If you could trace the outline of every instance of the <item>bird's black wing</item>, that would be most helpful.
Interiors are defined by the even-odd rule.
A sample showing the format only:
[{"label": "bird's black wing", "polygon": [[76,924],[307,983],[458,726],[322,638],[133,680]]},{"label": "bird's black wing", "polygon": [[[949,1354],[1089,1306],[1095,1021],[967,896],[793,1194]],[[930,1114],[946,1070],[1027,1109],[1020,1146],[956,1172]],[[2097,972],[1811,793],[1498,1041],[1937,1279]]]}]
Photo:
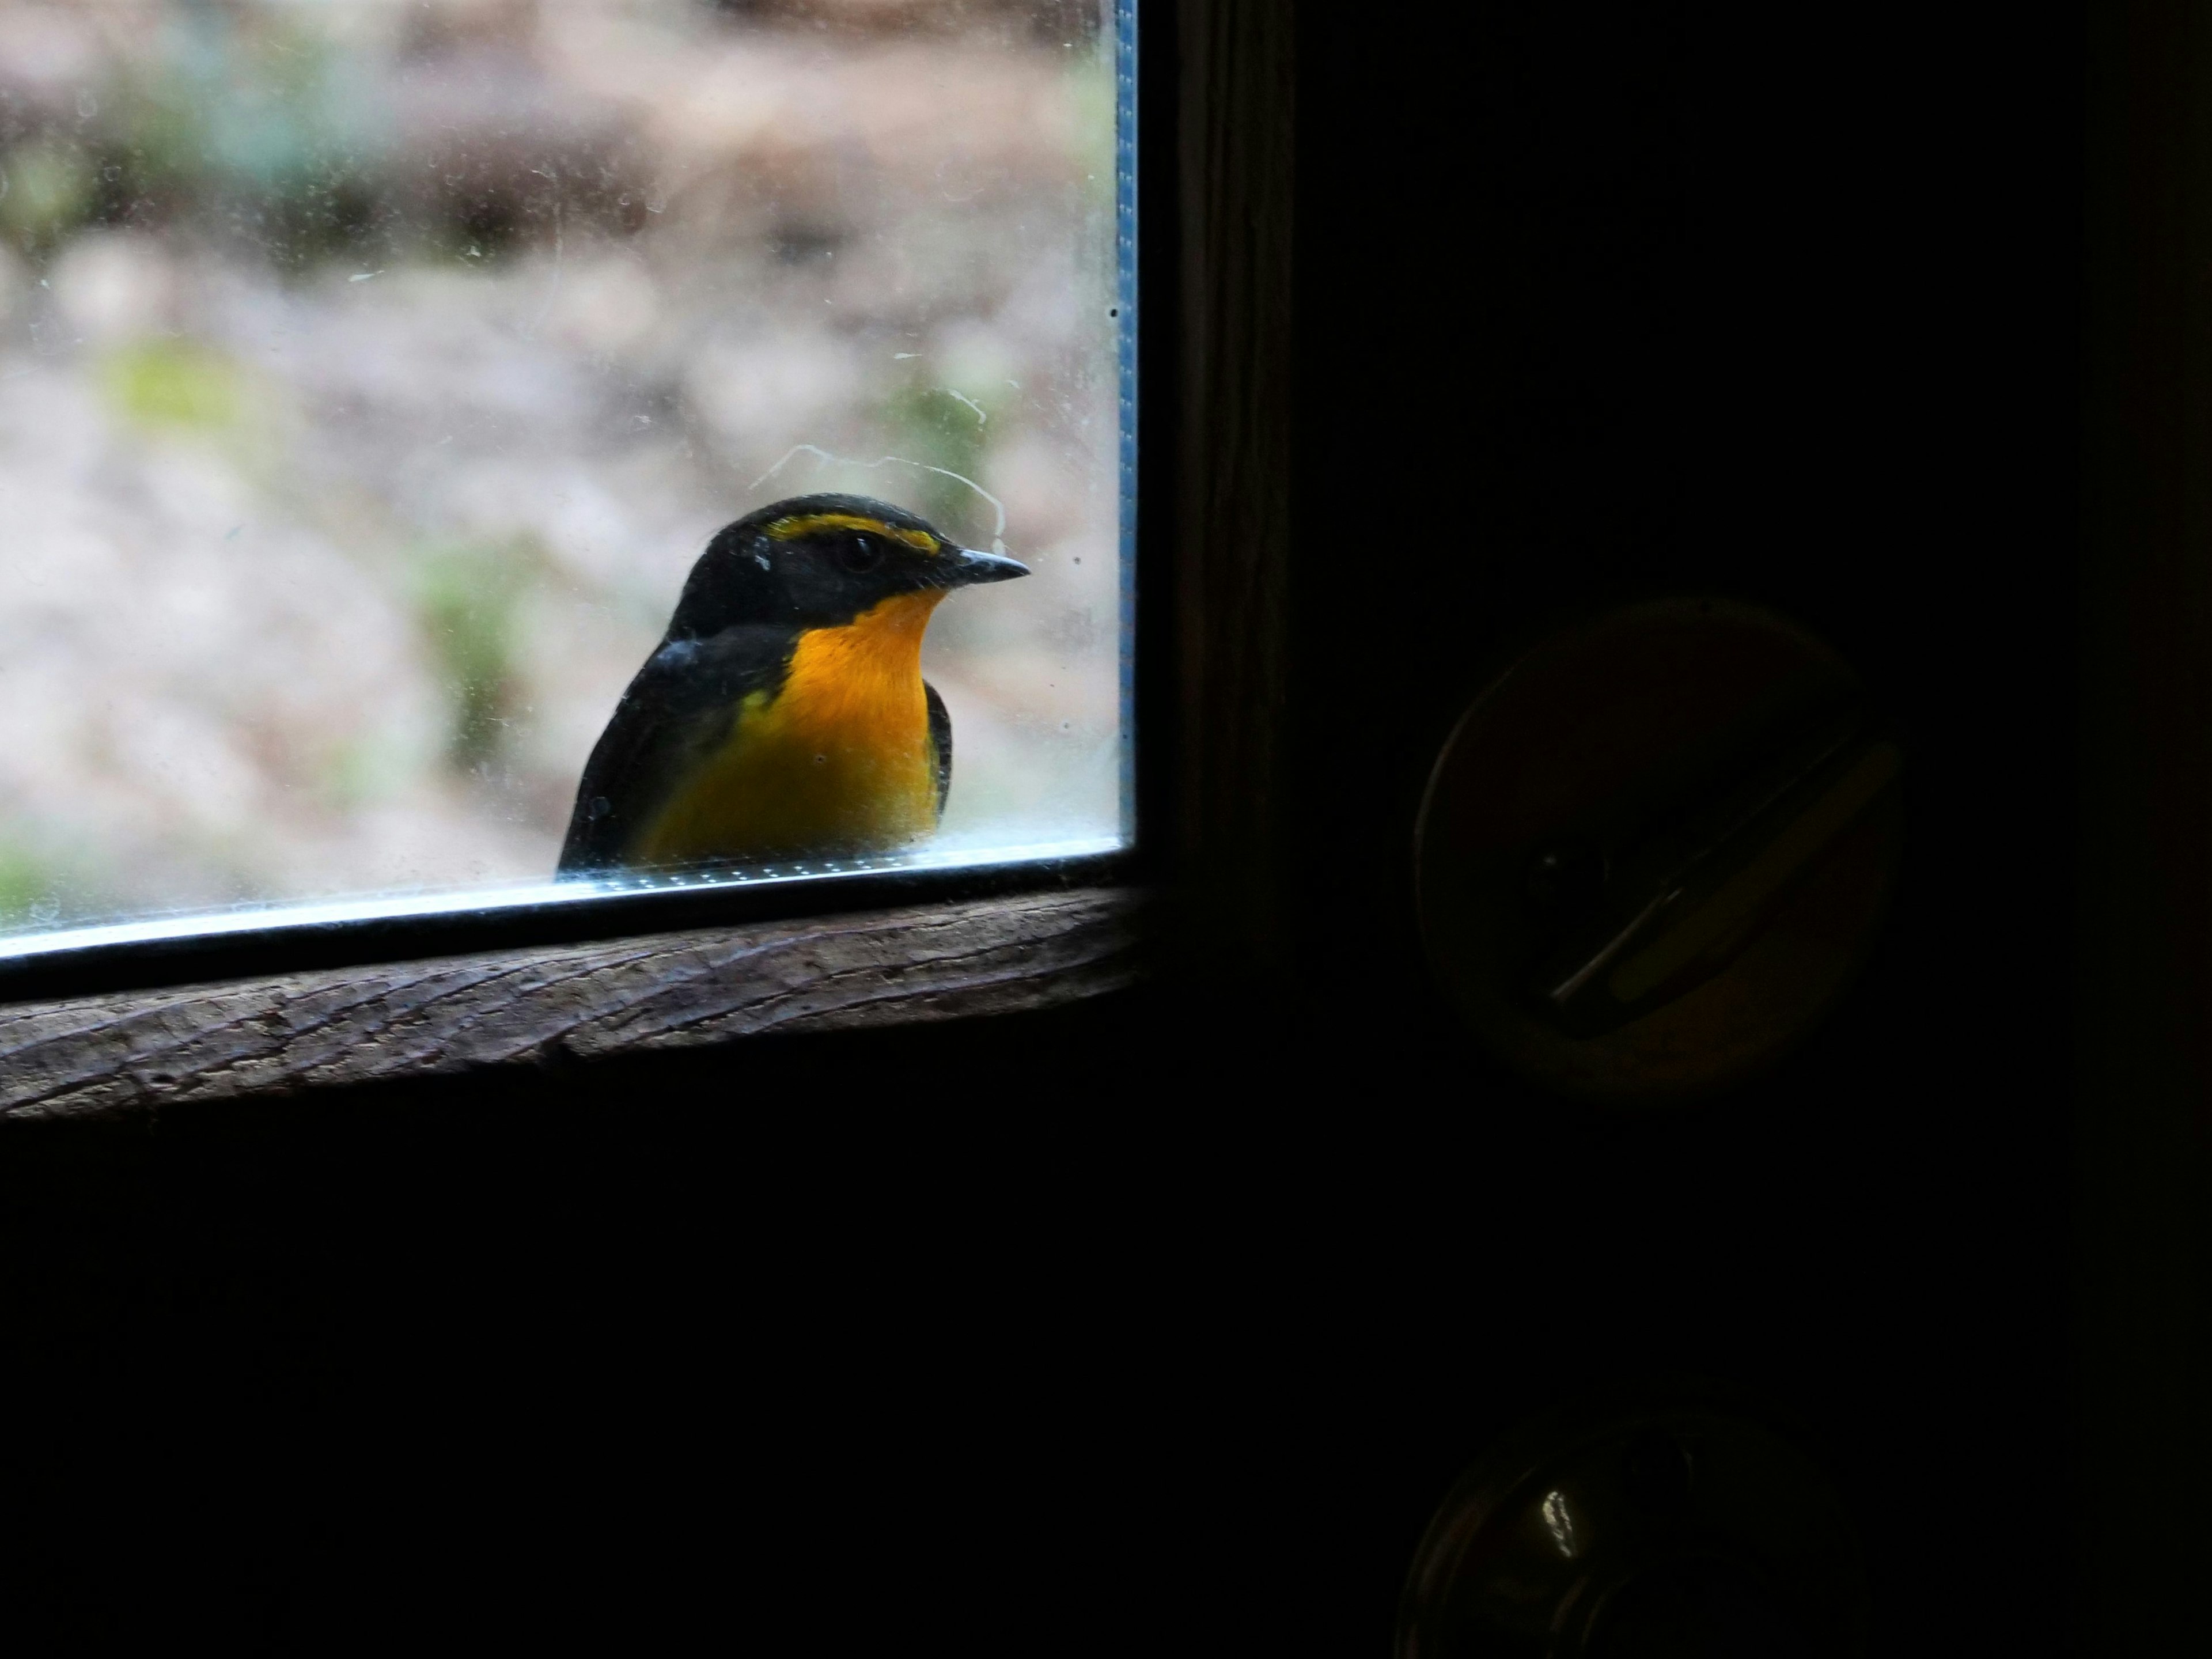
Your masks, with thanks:
[{"label": "bird's black wing", "polygon": [[941,820],[948,794],[952,763],[952,736],[949,714],[940,695],[925,680],[928,731],[935,763],[937,814]]},{"label": "bird's black wing", "polygon": [[677,787],[726,739],[741,700],[754,690],[776,689],[785,673],[794,637],[787,628],[745,625],[729,629],[708,639],[665,641],[628,686],[584,769],[557,868],[562,875],[586,873],[622,865],[635,837],[656,815]]}]

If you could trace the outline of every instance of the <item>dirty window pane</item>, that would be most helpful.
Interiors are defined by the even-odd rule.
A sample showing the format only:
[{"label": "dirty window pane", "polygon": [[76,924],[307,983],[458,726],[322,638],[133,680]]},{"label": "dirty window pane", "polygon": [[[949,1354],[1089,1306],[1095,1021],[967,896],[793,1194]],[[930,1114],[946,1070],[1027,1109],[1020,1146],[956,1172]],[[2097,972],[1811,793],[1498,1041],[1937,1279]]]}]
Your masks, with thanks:
[{"label": "dirty window pane", "polygon": [[889,501],[963,546],[1019,559],[1029,576],[951,592],[927,624],[921,667],[950,714],[955,758],[940,825],[873,861],[967,860],[1119,845],[1126,820],[1125,638],[1131,336],[1127,107],[1129,0],[138,0],[0,3],[0,929],[13,933],[247,907],[363,900],[400,910],[467,889],[544,896],[587,758],[717,528],[779,498],[837,490]]}]

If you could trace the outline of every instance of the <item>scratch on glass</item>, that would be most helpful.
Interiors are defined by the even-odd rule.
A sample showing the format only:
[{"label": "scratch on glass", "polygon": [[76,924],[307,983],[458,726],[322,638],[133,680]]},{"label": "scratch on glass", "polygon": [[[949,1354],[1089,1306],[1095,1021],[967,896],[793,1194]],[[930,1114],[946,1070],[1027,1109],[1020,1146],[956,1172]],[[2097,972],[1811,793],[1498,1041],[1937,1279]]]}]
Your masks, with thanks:
[{"label": "scratch on glass", "polygon": [[750,489],[756,490],[779,474],[785,465],[803,452],[817,458],[817,468],[832,465],[850,465],[861,470],[873,470],[886,465],[897,464],[942,476],[969,488],[993,507],[996,517],[991,551],[1003,557],[1007,553],[1003,537],[1006,523],[1006,512],[1000,500],[973,480],[948,469],[896,456],[884,455],[872,462],[860,462],[850,458],[838,456],[812,443],[793,446],[775,464],[753,482]]}]

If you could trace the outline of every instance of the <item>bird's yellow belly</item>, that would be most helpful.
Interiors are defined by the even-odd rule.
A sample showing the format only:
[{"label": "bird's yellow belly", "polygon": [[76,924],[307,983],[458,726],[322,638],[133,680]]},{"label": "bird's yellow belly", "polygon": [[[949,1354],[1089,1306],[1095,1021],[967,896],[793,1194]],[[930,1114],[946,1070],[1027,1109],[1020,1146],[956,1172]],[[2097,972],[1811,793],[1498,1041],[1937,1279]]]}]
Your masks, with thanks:
[{"label": "bird's yellow belly", "polygon": [[705,861],[761,862],[885,852],[910,844],[934,830],[938,811],[936,765],[919,661],[921,636],[937,593],[888,600],[849,626],[802,635],[779,693],[753,693],[741,703],[722,746],[677,790],[637,840],[631,859],[648,865]]}]

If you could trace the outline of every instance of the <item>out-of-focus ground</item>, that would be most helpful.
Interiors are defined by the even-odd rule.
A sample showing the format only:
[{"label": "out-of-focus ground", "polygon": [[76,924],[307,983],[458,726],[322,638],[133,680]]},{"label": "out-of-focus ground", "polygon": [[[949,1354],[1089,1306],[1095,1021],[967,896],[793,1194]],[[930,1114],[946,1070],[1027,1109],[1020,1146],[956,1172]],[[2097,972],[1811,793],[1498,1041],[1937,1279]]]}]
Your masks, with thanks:
[{"label": "out-of-focus ground", "polygon": [[689,564],[719,525],[776,496],[832,487],[887,496],[988,547],[997,515],[958,473],[1004,502],[1004,542],[1036,574],[951,599],[937,614],[925,660],[955,720],[957,764],[944,836],[963,845],[1116,834],[1120,744],[1111,61],[1091,0],[842,0],[715,5],[702,0],[125,0],[44,5],[0,0],[0,926],[33,926],[185,908],[539,879],[550,873],[581,763],[622,688],[657,640]]}]

